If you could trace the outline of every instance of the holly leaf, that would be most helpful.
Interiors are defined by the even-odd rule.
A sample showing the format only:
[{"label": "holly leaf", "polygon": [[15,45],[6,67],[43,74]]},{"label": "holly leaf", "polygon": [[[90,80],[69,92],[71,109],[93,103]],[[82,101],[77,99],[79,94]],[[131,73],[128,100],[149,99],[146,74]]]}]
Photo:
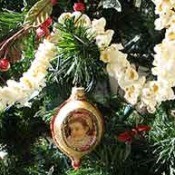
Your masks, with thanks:
[{"label": "holly leaf", "polygon": [[21,59],[21,57],[22,51],[21,51],[19,46],[17,45],[12,45],[9,49],[9,51],[7,55],[7,57],[11,63],[14,63]]},{"label": "holly leaf", "polygon": [[[15,33],[10,34],[9,38],[7,38],[3,41],[0,44],[0,58],[4,57],[4,56],[12,63],[14,63],[21,59],[21,55],[25,52],[26,48],[32,49],[30,48],[31,44],[34,45],[34,41],[33,39],[29,39],[33,36],[33,30],[32,32],[31,28],[25,28],[23,27]],[[29,34],[30,32],[30,36]]]},{"label": "holly leaf", "polygon": [[108,8],[113,8],[119,12],[121,12],[122,9],[121,4],[118,0],[103,0],[102,2],[103,8],[110,9]]},{"label": "holly leaf", "polygon": [[25,19],[24,21],[24,25],[28,25],[30,26],[37,27],[41,24],[50,16],[52,12],[53,6],[50,0],[41,0],[39,1],[31,8],[27,14]]}]

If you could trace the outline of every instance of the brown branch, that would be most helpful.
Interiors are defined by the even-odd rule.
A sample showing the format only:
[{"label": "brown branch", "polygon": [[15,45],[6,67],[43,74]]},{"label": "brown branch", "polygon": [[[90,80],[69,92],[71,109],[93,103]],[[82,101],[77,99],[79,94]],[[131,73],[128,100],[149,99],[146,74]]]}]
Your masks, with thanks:
[{"label": "brown branch", "polygon": [[17,39],[31,28],[31,26],[27,26],[29,27],[24,27],[9,38],[6,40],[1,43],[3,43],[0,49],[0,51],[1,53],[4,49],[6,47],[13,41]]},{"label": "brown branch", "polygon": [[0,57],[3,53],[5,49],[6,51],[7,46],[8,48],[10,44],[11,45],[13,42],[14,41],[24,34],[25,33],[31,28],[33,27],[29,26],[25,27],[27,26],[25,26],[17,32],[7,39],[1,42],[0,45]]},{"label": "brown branch", "polygon": [[0,43],[0,47],[4,44],[5,40]]}]

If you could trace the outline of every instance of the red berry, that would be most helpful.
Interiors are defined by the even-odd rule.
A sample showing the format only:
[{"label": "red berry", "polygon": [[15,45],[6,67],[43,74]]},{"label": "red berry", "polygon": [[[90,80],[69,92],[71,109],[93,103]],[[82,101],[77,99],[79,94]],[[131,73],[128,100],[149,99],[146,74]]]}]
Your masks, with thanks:
[{"label": "red berry", "polygon": [[52,4],[53,5],[57,4],[57,0],[50,0],[50,1]]},{"label": "red berry", "polygon": [[3,72],[8,71],[8,70],[10,67],[10,63],[8,59],[4,58],[0,60],[0,71]]},{"label": "red berry", "polygon": [[48,36],[50,32],[48,28],[46,27],[39,27],[36,31],[37,37],[40,38],[45,37],[43,36]]},{"label": "red berry", "polygon": [[136,132],[131,131],[127,131],[122,133],[118,136],[118,140],[121,142],[131,143],[134,137],[135,133]]},{"label": "red berry", "polygon": [[73,8],[74,10],[75,11],[85,11],[85,4],[80,2],[76,3],[75,2]]},{"label": "red berry", "polygon": [[41,27],[47,27],[51,26],[53,21],[51,17],[48,17],[50,18],[46,18],[48,19],[44,21],[41,25]]},{"label": "red berry", "polygon": [[39,27],[36,31],[36,33],[38,37],[39,38],[43,37],[45,34],[45,30],[44,32],[43,28]]}]

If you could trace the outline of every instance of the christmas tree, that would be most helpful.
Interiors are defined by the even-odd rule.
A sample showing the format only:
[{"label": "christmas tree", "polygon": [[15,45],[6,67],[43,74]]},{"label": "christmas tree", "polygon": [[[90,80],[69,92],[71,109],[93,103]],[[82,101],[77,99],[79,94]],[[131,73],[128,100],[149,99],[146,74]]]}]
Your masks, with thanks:
[{"label": "christmas tree", "polygon": [[[117,175],[175,175],[175,121],[175,107],[174,98],[175,74],[173,69],[175,64],[174,50],[175,32],[174,23],[175,1],[155,0],[83,0],[76,1],[56,0],[29,0],[17,1],[0,0],[0,7],[0,129],[0,175]],[[56,145],[53,138],[55,133],[51,133],[50,124],[57,112],[67,103],[73,87],[85,87],[87,101],[97,107],[101,112],[104,122],[98,121],[99,128],[94,129],[98,140],[99,129],[104,124],[104,130],[102,138],[98,145],[88,154],[82,157],[81,165],[78,169],[65,154]],[[87,120],[88,124],[95,127],[96,125]],[[70,127],[68,133],[73,132]],[[68,121],[72,123],[72,118]],[[85,150],[77,150],[82,152]]]}]

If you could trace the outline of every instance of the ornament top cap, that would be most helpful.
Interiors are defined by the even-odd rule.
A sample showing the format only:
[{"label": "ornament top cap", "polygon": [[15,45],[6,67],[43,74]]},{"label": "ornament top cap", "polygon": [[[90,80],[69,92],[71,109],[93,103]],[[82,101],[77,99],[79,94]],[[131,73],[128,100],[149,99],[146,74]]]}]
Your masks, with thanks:
[{"label": "ornament top cap", "polygon": [[86,99],[85,93],[85,89],[82,87],[73,87],[72,90],[70,98],[72,99],[81,100]]}]

